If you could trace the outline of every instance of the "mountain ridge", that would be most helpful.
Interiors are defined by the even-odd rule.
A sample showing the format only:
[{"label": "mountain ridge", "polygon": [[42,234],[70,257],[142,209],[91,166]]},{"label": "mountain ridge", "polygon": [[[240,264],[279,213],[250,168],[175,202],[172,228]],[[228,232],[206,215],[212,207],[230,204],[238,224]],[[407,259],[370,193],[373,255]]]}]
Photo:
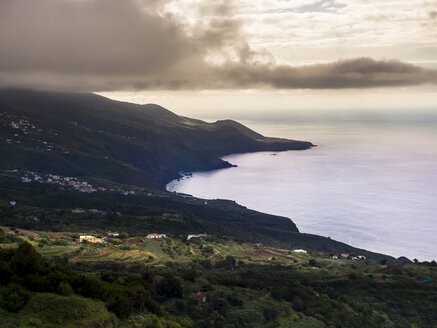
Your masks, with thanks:
[{"label": "mountain ridge", "polygon": [[[1,169],[12,168],[46,170],[56,171],[67,176],[70,172],[83,176],[89,175],[110,178],[107,173],[98,172],[95,162],[101,167],[111,166],[112,171],[115,167],[121,173],[115,180],[121,183],[132,183],[136,180],[138,185],[157,188],[178,177],[181,171],[211,170],[233,166],[219,157],[234,153],[261,151],[305,150],[315,146],[309,142],[265,137],[235,121],[225,120],[210,123],[177,115],[161,106],[154,104],[140,105],[116,101],[94,94],[53,93],[28,90],[4,89],[0,91],[0,101],[1,123],[6,127],[1,134],[0,154],[11,153],[5,147],[4,143],[8,138],[15,147],[15,154],[3,163]],[[36,128],[30,129],[13,128],[9,125],[15,121],[25,120]],[[47,148],[36,144],[41,141],[52,144],[52,150],[46,152]],[[32,163],[43,163],[51,161],[50,165],[36,166]],[[37,158],[33,161],[24,161],[19,158]]]}]

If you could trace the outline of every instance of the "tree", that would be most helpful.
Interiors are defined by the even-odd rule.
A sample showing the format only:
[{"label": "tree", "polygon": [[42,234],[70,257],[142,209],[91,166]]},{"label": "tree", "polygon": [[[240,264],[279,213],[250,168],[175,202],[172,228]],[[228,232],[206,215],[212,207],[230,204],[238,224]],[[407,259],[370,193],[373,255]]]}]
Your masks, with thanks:
[{"label": "tree", "polygon": [[133,308],[128,296],[125,292],[118,291],[112,294],[112,295],[107,301],[106,305],[108,310],[114,313],[119,317],[125,317],[129,316],[132,312]]},{"label": "tree", "polygon": [[73,294],[73,290],[69,283],[65,281],[61,281],[58,286],[57,290],[59,294],[64,296],[68,296]]},{"label": "tree", "polygon": [[164,296],[168,298],[176,297],[181,299],[182,295],[182,288],[178,280],[174,278],[169,278],[162,280],[157,286],[157,291],[158,295]]},{"label": "tree", "polygon": [[26,242],[22,242],[17,249],[15,253],[10,262],[11,267],[14,272],[19,276],[23,277],[29,274],[34,274],[39,273],[45,271],[45,262],[41,255],[38,253],[36,251],[30,243]]}]

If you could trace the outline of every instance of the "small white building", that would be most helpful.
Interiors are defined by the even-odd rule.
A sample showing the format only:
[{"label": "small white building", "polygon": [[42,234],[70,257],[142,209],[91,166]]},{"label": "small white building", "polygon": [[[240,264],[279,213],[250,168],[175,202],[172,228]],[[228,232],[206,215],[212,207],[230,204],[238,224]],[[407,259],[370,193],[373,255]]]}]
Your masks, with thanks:
[{"label": "small white building", "polygon": [[158,234],[155,233],[147,235],[147,237],[145,238],[150,239],[156,239],[165,238],[167,237],[166,234]]},{"label": "small white building", "polygon": [[295,249],[297,250],[293,250],[293,252],[300,253],[307,253],[307,251],[302,249]]},{"label": "small white building", "polygon": [[187,240],[189,240],[193,238],[198,238],[207,237],[207,234],[192,234],[187,236]]}]

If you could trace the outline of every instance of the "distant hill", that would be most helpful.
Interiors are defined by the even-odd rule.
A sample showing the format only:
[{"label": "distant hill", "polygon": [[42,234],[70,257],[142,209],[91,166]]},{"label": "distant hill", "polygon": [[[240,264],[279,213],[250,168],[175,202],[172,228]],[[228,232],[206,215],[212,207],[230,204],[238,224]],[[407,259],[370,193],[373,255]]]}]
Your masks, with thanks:
[{"label": "distant hill", "polygon": [[0,169],[24,169],[76,176],[89,176],[103,178],[123,183],[159,188],[178,176],[180,171],[209,170],[230,167],[230,163],[224,161],[219,157],[233,153],[260,151],[303,150],[314,146],[309,142],[265,137],[232,120],[226,120],[209,123],[194,119],[179,116],[158,105],[152,104],[140,105],[115,101],[93,94],[58,93],[23,90],[6,89],[0,91],[0,155],[2,159]]}]

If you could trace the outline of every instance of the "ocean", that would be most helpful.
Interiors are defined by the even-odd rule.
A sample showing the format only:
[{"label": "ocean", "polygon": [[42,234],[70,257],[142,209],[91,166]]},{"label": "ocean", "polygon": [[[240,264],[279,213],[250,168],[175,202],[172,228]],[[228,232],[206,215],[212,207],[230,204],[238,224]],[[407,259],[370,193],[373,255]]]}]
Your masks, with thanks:
[{"label": "ocean", "polygon": [[294,221],[301,232],[323,235],[362,248],[395,256],[406,256],[411,259],[428,260],[437,259],[437,114],[429,111],[318,112],[306,111],[255,117],[250,120],[245,117],[234,117],[240,122],[264,135],[311,141],[318,146],[306,151],[264,152],[229,155],[223,158],[238,167],[206,172],[194,172],[192,176],[169,183],[168,190],[181,192],[208,199],[230,199],[249,208],[263,212],[288,217]]}]

